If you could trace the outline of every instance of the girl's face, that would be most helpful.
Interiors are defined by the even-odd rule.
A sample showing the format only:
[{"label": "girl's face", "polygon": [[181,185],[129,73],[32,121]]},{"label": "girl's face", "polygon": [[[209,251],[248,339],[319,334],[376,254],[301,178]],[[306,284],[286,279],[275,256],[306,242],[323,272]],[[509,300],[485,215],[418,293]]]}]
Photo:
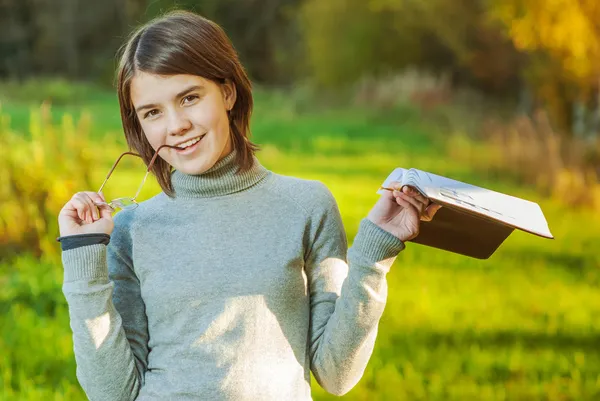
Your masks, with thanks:
[{"label": "girl's face", "polygon": [[[222,85],[196,75],[174,75],[166,76],[137,72],[131,83],[131,98],[135,111],[145,135],[154,150],[164,144],[171,145],[189,146],[183,150],[164,148],[160,151],[160,156],[177,170],[187,174],[198,175],[209,169],[218,161],[232,151],[228,113],[235,103],[235,86],[229,81]],[[202,138],[199,142],[193,143],[197,138]]]}]

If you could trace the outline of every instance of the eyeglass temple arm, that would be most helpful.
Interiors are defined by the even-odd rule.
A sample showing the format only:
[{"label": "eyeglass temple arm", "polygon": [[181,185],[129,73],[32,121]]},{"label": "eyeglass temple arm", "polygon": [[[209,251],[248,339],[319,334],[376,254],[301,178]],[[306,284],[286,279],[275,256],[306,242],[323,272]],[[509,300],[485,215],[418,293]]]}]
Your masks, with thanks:
[{"label": "eyeglass temple arm", "polygon": [[[164,144],[157,149],[148,166],[147,171],[133,199],[134,200],[136,199],[140,192],[155,161],[158,156],[160,150],[165,147],[173,148],[177,149],[180,147],[176,146],[168,145]],[[113,172],[120,161],[125,155],[131,155],[136,156],[141,158],[142,156],[136,153],[132,152],[123,152],[115,162],[110,170],[101,186],[97,192],[101,192],[103,188]]]},{"label": "eyeglass temple arm", "polygon": [[165,144],[165,145],[160,146],[156,151],[149,164],[148,165],[147,171],[135,195],[135,196],[131,199],[135,201],[135,200],[141,191],[142,188],[147,178],[149,173],[157,158],[159,154],[159,152],[162,148],[166,147],[178,149],[180,147]]},{"label": "eyeglass temple arm", "polygon": [[123,152],[115,162],[112,167],[110,171],[108,173],[104,181],[101,186],[97,192],[101,192],[103,188],[113,172],[120,161],[125,155],[131,155],[141,157],[139,154],[132,152]]}]

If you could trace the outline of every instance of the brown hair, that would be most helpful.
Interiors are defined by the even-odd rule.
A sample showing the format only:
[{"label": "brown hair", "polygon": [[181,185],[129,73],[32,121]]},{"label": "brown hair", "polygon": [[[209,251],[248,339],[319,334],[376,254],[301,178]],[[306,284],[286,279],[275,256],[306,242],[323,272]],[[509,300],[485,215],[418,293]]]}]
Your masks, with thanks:
[{"label": "brown hair", "polygon": [[[143,133],[130,97],[130,84],[137,71],[161,75],[187,74],[201,76],[220,85],[227,79],[231,80],[235,86],[237,98],[233,107],[228,114],[233,148],[237,150],[236,161],[239,167],[238,172],[252,168],[254,152],[260,150],[259,146],[249,141],[250,131],[249,126],[253,105],[250,81],[229,38],[218,24],[192,12],[177,10],[154,19],[134,31],[123,47],[117,77],[117,87],[122,121],[126,140],[130,149],[140,154],[147,166],[154,155],[154,150]],[[171,179],[172,167],[159,156],[151,169],[163,191],[171,198],[174,194]]]}]

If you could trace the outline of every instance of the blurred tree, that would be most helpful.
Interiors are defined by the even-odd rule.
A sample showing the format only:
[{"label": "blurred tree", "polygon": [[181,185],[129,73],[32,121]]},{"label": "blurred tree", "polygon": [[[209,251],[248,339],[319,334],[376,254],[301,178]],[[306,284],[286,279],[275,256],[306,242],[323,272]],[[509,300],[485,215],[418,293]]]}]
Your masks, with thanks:
[{"label": "blurred tree", "polygon": [[2,0],[0,3],[0,76],[11,76],[17,79],[29,74],[31,70],[31,66],[27,62],[31,56],[33,38],[36,36],[36,28],[32,20],[31,8],[33,0],[25,0],[21,1],[13,0]]},{"label": "blurred tree", "polygon": [[40,0],[1,0],[0,9],[0,77],[21,79],[35,75],[61,75],[73,78],[94,78],[105,75],[106,65],[114,66],[115,51],[135,19],[139,16],[144,0],[107,0],[103,2],[89,2],[82,0],[58,0],[51,2]]},{"label": "blurred tree", "polygon": [[301,18],[306,47],[308,68],[321,85],[337,85],[351,82],[364,75],[384,74],[410,66],[415,66],[437,72],[451,73],[455,81],[476,86],[494,93],[513,92],[517,87],[520,58],[513,45],[502,33],[500,24],[485,18],[486,4],[480,0],[466,0],[459,2],[451,0],[433,0],[425,2],[418,0],[334,0],[323,2],[316,0],[306,0],[301,10]]},{"label": "blurred tree", "polygon": [[[600,67],[600,3],[595,0],[556,0],[552,1],[538,0],[494,0],[489,10],[489,16],[503,22],[508,34],[516,48],[528,55],[529,62],[523,71],[528,83],[532,86],[535,93],[551,111],[555,121],[563,130],[582,135],[587,132],[597,132],[600,119],[599,89]],[[592,107],[596,108],[593,113],[588,110]]]},{"label": "blurred tree", "polygon": [[369,73],[381,65],[382,60],[377,53],[382,47],[375,44],[384,42],[377,37],[378,33],[387,30],[387,26],[377,25],[384,19],[369,10],[368,3],[362,0],[332,0],[328,1],[306,0],[303,5],[301,16],[301,24],[304,36],[307,55],[306,65],[310,70],[309,75],[313,75],[320,85],[336,85],[352,82],[359,79],[361,75]]},{"label": "blurred tree", "polygon": [[547,108],[560,128],[580,133],[600,131],[600,7],[596,0],[429,0],[203,0],[106,0],[100,3],[81,0],[0,0],[0,78],[22,79],[36,75],[60,75],[70,78],[85,78],[111,82],[114,75],[116,50],[135,26],[173,8],[188,9],[199,13],[221,24],[232,40],[252,79],[259,83],[281,84],[292,83],[299,78],[314,78],[320,86],[337,86],[355,82],[365,76],[382,76],[410,67],[451,75],[454,82],[478,87],[494,95],[520,96],[522,110],[532,110],[536,101]]},{"label": "blurred tree", "polygon": [[252,79],[263,84],[274,84],[289,83],[293,81],[296,70],[295,58],[299,56],[299,38],[296,25],[293,17],[301,0],[213,0],[201,2],[187,0],[188,5],[192,5],[192,9],[220,24],[231,39]]},{"label": "blurred tree", "polygon": [[34,75],[60,75],[71,78],[99,78],[106,82],[111,80],[114,72],[116,50],[124,41],[127,34],[139,24],[174,8],[192,10],[220,23],[231,38],[251,76],[256,81],[268,83],[280,83],[293,81],[288,71],[296,73],[295,49],[300,49],[294,15],[300,0],[209,0],[205,1],[191,0],[108,0],[101,2],[89,2],[82,0],[56,0],[52,2],[41,0],[0,0],[0,77],[19,79]]}]

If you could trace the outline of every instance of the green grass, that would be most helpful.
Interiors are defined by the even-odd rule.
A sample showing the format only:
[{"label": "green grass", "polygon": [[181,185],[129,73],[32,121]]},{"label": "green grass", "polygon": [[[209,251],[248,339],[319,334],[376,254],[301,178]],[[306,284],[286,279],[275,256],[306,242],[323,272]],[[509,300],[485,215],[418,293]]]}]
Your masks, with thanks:
[{"label": "green grass", "polygon": [[[324,181],[337,198],[350,241],[354,237],[360,219],[366,215],[377,199],[375,192],[388,173],[397,166],[416,167],[540,202],[556,240],[548,240],[515,231],[489,260],[473,259],[409,243],[388,274],[389,294],[373,356],[361,381],[343,400],[591,400],[600,398],[600,229],[600,217],[583,210],[571,210],[551,199],[543,199],[530,188],[517,186],[513,179],[480,171],[449,158],[445,138],[438,127],[421,120],[408,108],[385,113],[352,109],[298,112],[293,98],[276,93],[258,91],[253,127],[253,140],[264,147],[257,156],[266,167],[278,173]],[[61,290],[62,270],[59,260],[36,260],[24,254],[15,263],[0,265],[0,376],[0,400],[85,400],[76,380],[68,316]],[[113,96],[92,95],[93,101],[53,108],[58,120],[62,111],[92,110],[97,137],[119,135],[118,109]],[[29,104],[4,101],[3,110],[13,115],[14,124],[26,129]],[[141,177],[134,171],[124,170],[116,186],[135,188]],[[117,154],[107,154],[95,173],[98,184]],[[327,394],[314,381],[313,394],[316,400],[339,399]],[[149,197],[159,190],[151,181],[142,196]]]},{"label": "green grass", "polygon": [[51,105],[51,114],[55,123],[59,123],[63,115],[67,113],[78,119],[82,112],[88,112],[94,117],[94,123],[91,134],[97,138],[107,134],[121,137],[121,122],[119,113],[116,93],[107,88],[101,89],[85,83],[75,84],[61,80],[31,80],[21,84],[0,82],[0,103],[3,112],[9,115],[11,119],[11,127],[28,137],[31,110],[38,108],[43,101],[49,101]]}]

